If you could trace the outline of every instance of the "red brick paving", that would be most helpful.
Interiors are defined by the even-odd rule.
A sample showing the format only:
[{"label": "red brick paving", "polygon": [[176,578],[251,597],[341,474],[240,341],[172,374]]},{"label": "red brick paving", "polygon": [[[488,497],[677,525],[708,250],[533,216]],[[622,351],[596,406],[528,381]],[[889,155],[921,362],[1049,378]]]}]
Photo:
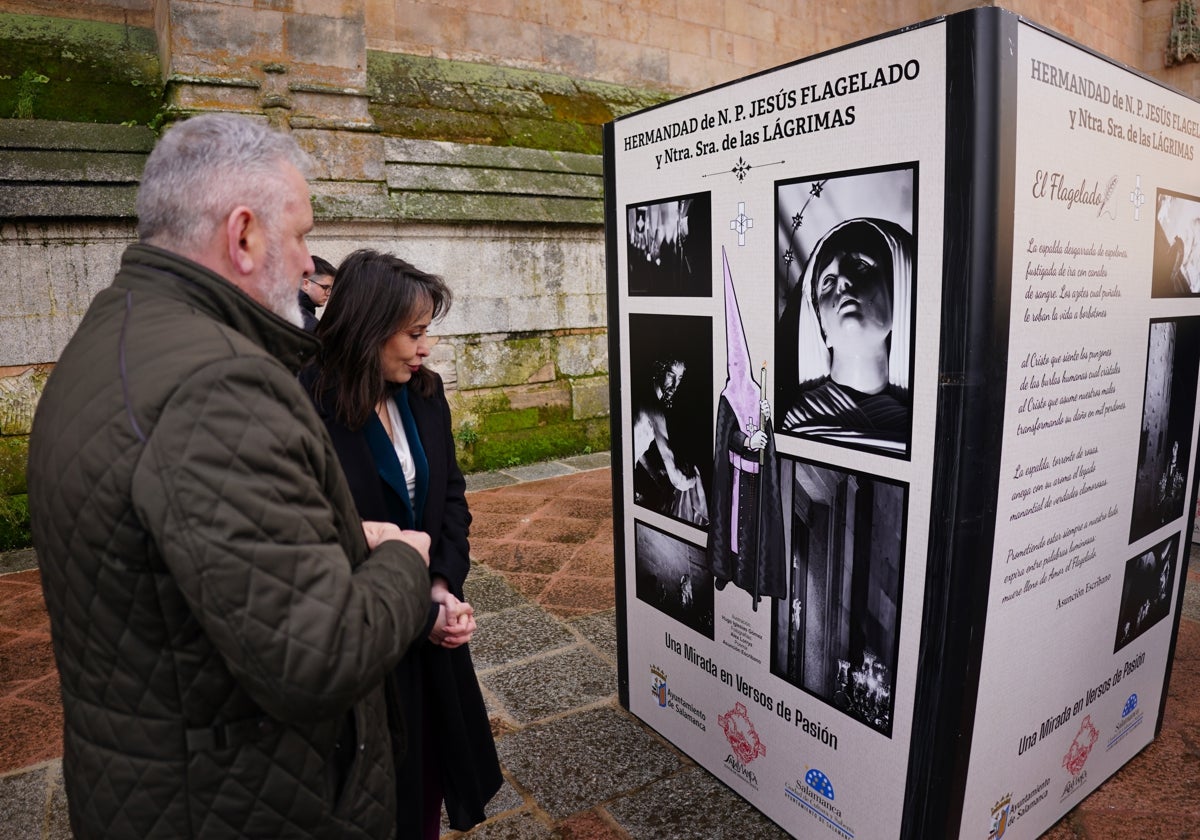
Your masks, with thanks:
[{"label": "red brick paving", "polygon": [[624,831],[614,828],[596,808],[573,815],[557,824],[556,829],[556,836],[564,840],[625,840],[628,836]]},{"label": "red brick paving", "polygon": [[468,497],[476,523],[499,515],[501,523],[489,521],[484,539],[472,525],[472,556],[490,569],[501,571],[519,592],[559,618],[573,618],[612,608],[615,604],[610,470],[602,469],[473,493]]},{"label": "red brick paving", "polygon": [[[475,522],[472,528],[472,554],[483,564],[499,572],[523,595],[563,619],[613,608],[614,594],[610,469],[602,469],[469,494]],[[1162,734],[1044,835],[1043,840],[1137,840],[1152,838],[1200,839],[1200,622],[1183,620],[1180,627]],[[37,570],[0,576],[0,770],[2,774],[61,755],[61,708]],[[596,808],[572,816],[557,828],[565,840],[613,840],[626,837]],[[1188,572],[1188,586],[1200,586],[1200,568]]]},{"label": "red brick paving", "polygon": [[62,710],[49,632],[49,622],[41,592],[40,575],[36,569],[0,576],[0,719],[0,773],[42,762],[62,755]]}]

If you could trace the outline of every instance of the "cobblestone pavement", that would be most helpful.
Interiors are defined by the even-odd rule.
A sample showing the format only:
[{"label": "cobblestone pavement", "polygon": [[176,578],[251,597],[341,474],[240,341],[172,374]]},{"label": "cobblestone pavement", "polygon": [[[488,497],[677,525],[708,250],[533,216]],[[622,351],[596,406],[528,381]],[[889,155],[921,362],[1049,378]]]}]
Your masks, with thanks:
[{"label": "cobblestone pavement", "polygon": [[[447,831],[444,837],[460,840],[622,840],[650,838],[764,840],[788,835],[618,705],[616,690],[616,643],[612,549],[611,473],[607,453],[468,477],[475,566],[466,588],[480,625],[471,649],[491,715],[507,783],[489,806],[489,820],[465,835]],[[61,711],[46,618],[33,551],[0,553],[0,836],[14,840],[69,838],[61,780]],[[1163,728],[1157,739],[1046,833],[1045,840],[1119,840],[1200,837],[1200,565],[1192,561]]]}]

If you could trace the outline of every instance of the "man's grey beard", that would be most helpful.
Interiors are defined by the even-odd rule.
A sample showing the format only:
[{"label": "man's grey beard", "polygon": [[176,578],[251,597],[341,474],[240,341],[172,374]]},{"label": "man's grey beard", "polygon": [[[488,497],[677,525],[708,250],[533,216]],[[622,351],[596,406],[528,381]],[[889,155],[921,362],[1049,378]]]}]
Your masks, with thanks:
[{"label": "man's grey beard", "polygon": [[303,327],[303,320],[298,299],[299,285],[301,278],[290,278],[285,276],[282,268],[281,249],[277,240],[272,239],[267,246],[265,257],[268,267],[267,308],[296,327]]}]

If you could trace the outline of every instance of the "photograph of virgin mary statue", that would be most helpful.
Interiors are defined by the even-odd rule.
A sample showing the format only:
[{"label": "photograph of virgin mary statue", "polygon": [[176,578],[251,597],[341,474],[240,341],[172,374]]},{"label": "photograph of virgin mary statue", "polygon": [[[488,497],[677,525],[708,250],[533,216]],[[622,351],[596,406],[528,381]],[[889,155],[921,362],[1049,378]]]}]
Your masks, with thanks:
[{"label": "photograph of virgin mary statue", "polygon": [[915,249],[912,232],[915,214],[915,169],[906,167],[782,183],[777,186],[777,285],[780,309],[776,332],[778,433],[907,458],[911,436],[911,376]]}]

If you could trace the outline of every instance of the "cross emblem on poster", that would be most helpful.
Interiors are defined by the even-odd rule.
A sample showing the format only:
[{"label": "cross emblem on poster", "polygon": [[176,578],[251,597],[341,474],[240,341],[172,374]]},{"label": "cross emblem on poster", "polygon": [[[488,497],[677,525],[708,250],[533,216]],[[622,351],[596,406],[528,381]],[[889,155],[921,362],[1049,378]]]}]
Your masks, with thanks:
[{"label": "cross emblem on poster", "polygon": [[735,230],[738,234],[738,246],[744,246],[746,231],[753,227],[754,221],[745,214],[745,202],[738,202],[738,213],[736,217],[730,221],[730,229]]},{"label": "cross emblem on poster", "polygon": [[1140,187],[1140,176],[1136,176],[1134,189],[1130,193],[1129,198],[1134,210],[1134,220],[1140,220],[1140,208],[1146,203],[1146,197]]}]

